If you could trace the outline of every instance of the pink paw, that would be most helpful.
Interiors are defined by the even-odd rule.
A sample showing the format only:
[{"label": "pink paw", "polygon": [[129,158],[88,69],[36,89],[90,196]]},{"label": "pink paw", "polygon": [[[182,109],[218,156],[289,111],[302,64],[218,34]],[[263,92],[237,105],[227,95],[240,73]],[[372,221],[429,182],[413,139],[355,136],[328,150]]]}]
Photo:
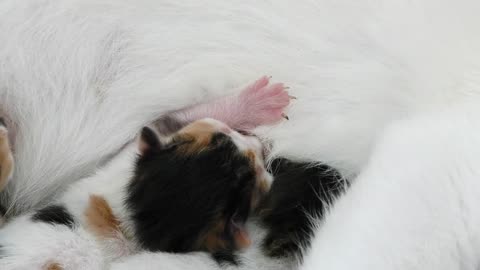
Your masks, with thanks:
[{"label": "pink paw", "polygon": [[288,119],[284,113],[285,110],[290,103],[291,95],[290,97],[283,83],[279,83],[269,84],[270,77],[264,76],[243,90],[242,91],[239,96],[239,102],[241,103],[242,115],[245,115],[245,129],[252,129],[258,126],[274,124],[284,119]]}]

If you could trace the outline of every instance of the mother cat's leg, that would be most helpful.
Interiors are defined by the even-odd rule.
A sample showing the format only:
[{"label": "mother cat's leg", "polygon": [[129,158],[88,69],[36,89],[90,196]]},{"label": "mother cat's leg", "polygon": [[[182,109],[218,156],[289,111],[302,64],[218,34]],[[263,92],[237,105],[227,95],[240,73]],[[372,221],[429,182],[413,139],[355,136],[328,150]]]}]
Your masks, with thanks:
[{"label": "mother cat's leg", "polygon": [[478,104],[474,104],[469,110],[467,105],[406,120],[391,127],[376,147],[368,165],[351,187],[347,194],[338,201],[324,223],[320,223],[311,250],[308,252],[303,270],[332,269],[339,270],[343,269],[388,270],[400,269],[419,270],[433,269],[440,270],[476,270],[480,264],[480,146],[480,129]]}]

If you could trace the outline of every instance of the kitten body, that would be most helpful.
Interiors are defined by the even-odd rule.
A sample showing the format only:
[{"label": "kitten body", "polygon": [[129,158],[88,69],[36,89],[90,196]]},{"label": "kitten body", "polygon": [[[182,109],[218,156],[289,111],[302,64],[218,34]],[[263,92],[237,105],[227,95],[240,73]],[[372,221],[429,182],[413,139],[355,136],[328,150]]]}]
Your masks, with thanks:
[{"label": "kitten body", "polygon": [[[57,265],[63,269],[100,269],[109,263],[142,251],[161,252],[180,252],[205,251],[214,255],[219,252],[227,253],[250,246],[248,234],[244,226],[251,210],[257,207],[260,195],[267,192],[272,178],[264,169],[261,144],[256,137],[241,135],[221,122],[211,119],[203,119],[190,124],[173,134],[171,139],[162,142],[151,128],[144,128],[137,142],[126,147],[108,164],[92,176],[75,183],[57,200],[48,206],[9,220],[0,231],[0,269],[47,269],[52,265]],[[83,262],[88,261],[87,267]]]}]

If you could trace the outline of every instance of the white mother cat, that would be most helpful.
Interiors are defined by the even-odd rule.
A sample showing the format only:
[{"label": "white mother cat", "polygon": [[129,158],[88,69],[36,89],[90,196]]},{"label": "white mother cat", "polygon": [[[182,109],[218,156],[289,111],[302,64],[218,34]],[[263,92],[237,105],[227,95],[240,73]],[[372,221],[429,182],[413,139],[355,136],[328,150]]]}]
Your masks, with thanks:
[{"label": "white mother cat", "polygon": [[[225,90],[247,83],[265,72],[287,83],[299,100],[289,113],[291,120],[280,127],[262,132],[275,141],[274,153],[296,158],[327,162],[342,171],[347,178],[362,173],[349,193],[340,200],[316,235],[312,249],[306,253],[305,269],[477,269],[480,242],[478,200],[480,133],[477,120],[480,68],[479,1],[350,1],[306,0],[293,2],[288,0],[264,1],[113,1],[5,0],[0,3],[0,105],[3,115],[15,130],[13,146],[16,164],[14,177],[1,199],[9,206],[8,213],[13,214],[47,203],[70,183],[90,173],[133,138],[138,129],[164,112],[212,97],[225,94]],[[150,269],[153,264],[170,269],[185,269],[188,264],[194,269],[211,269],[218,266],[202,255],[176,256],[161,254],[140,254],[115,267]],[[388,124],[402,118],[406,119],[381,135]],[[378,140],[382,142],[371,152]],[[269,265],[256,265],[256,269]]]}]

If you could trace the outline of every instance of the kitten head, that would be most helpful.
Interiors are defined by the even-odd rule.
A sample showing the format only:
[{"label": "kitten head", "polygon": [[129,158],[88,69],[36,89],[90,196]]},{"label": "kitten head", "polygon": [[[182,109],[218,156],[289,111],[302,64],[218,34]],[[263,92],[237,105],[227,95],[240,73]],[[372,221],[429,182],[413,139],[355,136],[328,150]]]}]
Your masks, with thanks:
[{"label": "kitten head", "polygon": [[144,248],[154,251],[183,252],[202,250],[214,253],[244,248],[250,243],[245,227],[245,223],[250,212],[256,205],[262,195],[268,191],[270,184],[270,175],[264,170],[261,143],[256,137],[240,134],[219,121],[211,119],[203,119],[188,125],[167,139],[162,140],[152,128],[144,128],[141,133],[138,144],[140,154],[137,161],[135,174],[128,188],[127,204],[132,213],[132,217],[139,242]]}]

